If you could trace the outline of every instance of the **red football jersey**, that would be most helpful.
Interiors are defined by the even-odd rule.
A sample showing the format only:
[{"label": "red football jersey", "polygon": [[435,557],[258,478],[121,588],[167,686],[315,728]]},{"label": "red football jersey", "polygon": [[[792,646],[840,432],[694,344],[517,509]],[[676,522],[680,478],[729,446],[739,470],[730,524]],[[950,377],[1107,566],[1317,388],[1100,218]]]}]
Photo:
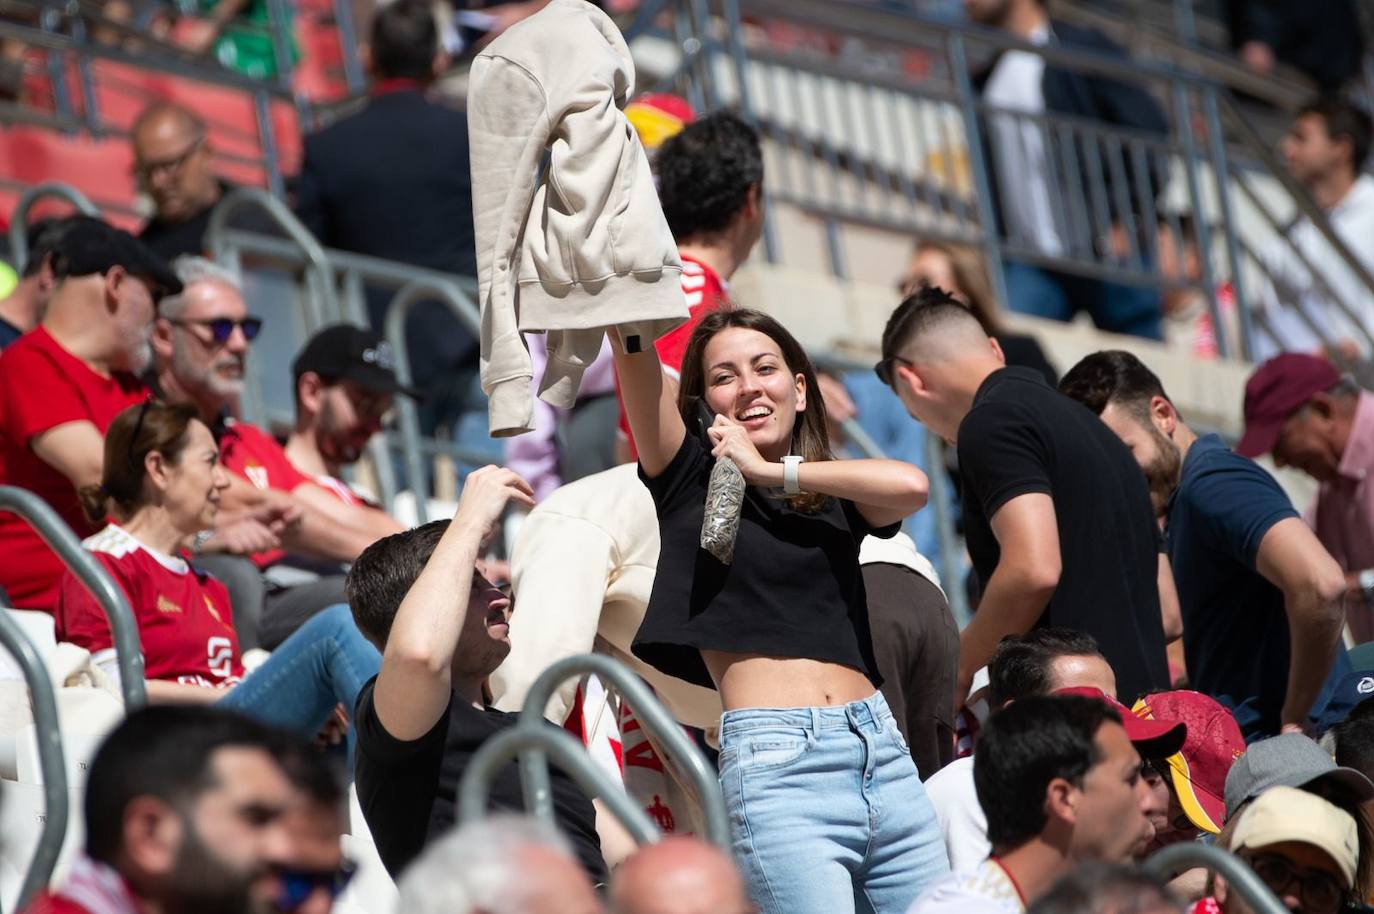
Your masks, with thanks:
[{"label": "red football jersey", "polygon": [[[693,332],[706,315],[714,311],[731,307],[724,285],[714,270],[704,263],[687,255],[681,255],[683,266],[681,284],[689,309],[689,320],[655,341],[655,347],[665,371],[675,378],[679,375],[686,350]],[[617,385],[617,396],[620,402],[619,430],[628,440],[632,458],[637,456],[626,412]]]},{"label": "red football jersey", "polygon": [[[269,434],[253,425],[230,419],[220,435],[220,457],[226,469],[242,477],[259,489],[274,489],[289,493],[303,483],[312,482],[311,478],[297,470],[288,458],[283,447]],[[284,550],[277,549],[254,554],[251,559],[258,567],[265,568],[281,560],[286,554]]]},{"label": "red football jersey", "polygon": [[[226,689],[238,683],[244,676],[228,592],[222,583],[191,568],[183,559],[156,552],[113,523],[82,544],[97,557],[125,591],[138,622],[147,678]],[[114,642],[103,610],[75,576],[67,572],[62,581],[55,614],[58,640],[71,642],[92,652],[97,663],[112,657]]]},{"label": "red football jersey", "polygon": [[[100,375],[59,345],[46,329],[38,327],[4,350],[0,357],[0,484],[13,485],[33,491],[47,502],[80,537],[90,536],[97,528],[84,519],[74,487],[67,477],[37,456],[31,449],[31,439],[62,424],[89,420],[102,435],[119,412],[146,399],[149,391],[133,375]],[[8,512],[0,514],[0,582],[16,607],[51,611],[65,566],[21,518]]]}]

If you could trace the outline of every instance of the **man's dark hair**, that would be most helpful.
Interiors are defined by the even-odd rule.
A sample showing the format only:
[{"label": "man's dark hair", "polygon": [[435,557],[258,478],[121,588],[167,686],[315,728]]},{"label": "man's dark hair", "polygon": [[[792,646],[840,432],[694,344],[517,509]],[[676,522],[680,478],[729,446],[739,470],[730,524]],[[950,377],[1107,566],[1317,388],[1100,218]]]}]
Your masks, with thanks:
[{"label": "man's dark hair", "polygon": [[1059,391],[1100,415],[1109,403],[1117,403],[1143,419],[1148,419],[1150,400],[1156,396],[1169,400],[1159,378],[1133,354],[1119,350],[1106,350],[1088,355],[1067,372],[1060,381]]},{"label": "man's dark hair", "polygon": [[1352,768],[1374,778],[1374,700],[1367,700],[1356,706],[1345,719],[1331,729],[1335,744],[1334,754],[1337,765]]},{"label": "man's dark hair", "polygon": [[449,520],[440,520],[382,538],[365,549],[354,562],[346,577],[345,591],[356,624],[365,637],[380,651],[384,651],[397,610],[428,562],[449,524]]},{"label": "man's dark hair", "polygon": [[1047,824],[1046,789],[1055,778],[1080,786],[1088,770],[1102,758],[1093,738],[1105,722],[1121,723],[1119,713],[1102,700],[1079,696],[1029,696],[995,712],[982,730],[974,758],[974,782],[979,801],[987,816],[987,835],[995,853],[1017,848],[1039,834]]},{"label": "man's dark hair", "polygon": [[935,328],[952,321],[972,321],[982,326],[969,308],[941,288],[924,286],[903,300],[889,317],[881,338],[881,351],[884,359],[889,359],[897,355],[914,339]]},{"label": "man's dark hair", "polygon": [[439,49],[438,29],[431,4],[423,0],[396,0],[378,9],[372,24],[370,50],[374,77],[386,79],[412,79],[427,83],[434,78],[434,59]]},{"label": "man's dark hair", "polygon": [[124,815],[129,802],[140,796],[153,796],[186,813],[202,793],[217,785],[210,764],[215,751],[225,748],[261,749],[279,761],[299,741],[287,734],[228,710],[192,705],[163,705],[143,708],[130,713],[105,739],[91,764],[85,792],[86,850],[90,858],[114,866],[122,843]]},{"label": "man's dark hair", "polygon": [[708,115],[688,125],[659,148],[655,160],[659,197],[673,237],[680,241],[725,230],[744,206],[751,187],[761,186],[763,179],[763,159],[758,132],[734,113],[723,111]]},{"label": "man's dark hair", "polygon": [[1103,656],[1096,640],[1089,634],[1079,631],[1051,627],[1032,630],[1023,636],[1008,636],[1001,641],[988,665],[989,679],[989,705],[994,709],[1016,700],[1035,695],[1047,695],[1051,690],[1052,663],[1062,656]]},{"label": "man's dark hair", "polygon": [[1028,908],[1028,914],[1155,914],[1181,914],[1185,907],[1163,879],[1136,867],[1089,860],[1060,879]]},{"label": "man's dark hair", "polygon": [[1368,113],[1340,95],[1325,95],[1311,101],[1298,110],[1297,116],[1315,115],[1323,119],[1329,139],[1334,142],[1344,138],[1350,142],[1352,151],[1352,170],[1358,175],[1369,155],[1374,128]]}]

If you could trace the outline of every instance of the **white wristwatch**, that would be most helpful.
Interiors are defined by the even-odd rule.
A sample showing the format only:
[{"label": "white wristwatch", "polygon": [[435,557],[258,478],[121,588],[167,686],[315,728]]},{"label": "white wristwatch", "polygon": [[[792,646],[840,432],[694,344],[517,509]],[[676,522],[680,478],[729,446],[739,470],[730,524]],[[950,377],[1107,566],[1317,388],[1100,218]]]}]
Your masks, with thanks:
[{"label": "white wristwatch", "polygon": [[797,495],[802,493],[799,483],[799,467],[804,458],[796,455],[787,455],[782,458],[783,470],[783,492],[788,495]]}]

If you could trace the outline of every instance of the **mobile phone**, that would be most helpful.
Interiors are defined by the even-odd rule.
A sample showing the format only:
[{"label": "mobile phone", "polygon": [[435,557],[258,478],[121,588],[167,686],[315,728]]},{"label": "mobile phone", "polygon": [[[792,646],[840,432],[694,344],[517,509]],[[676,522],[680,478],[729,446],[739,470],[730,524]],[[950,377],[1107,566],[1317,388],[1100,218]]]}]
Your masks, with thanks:
[{"label": "mobile phone", "polygon": [[704,398],[698,397],[696,401],[696,411],[697,421],[699,426],[698,433],[701,438],[709,443],[709,437],[706,432],[714,423],[716,416],[715,412],[708,406]]}]

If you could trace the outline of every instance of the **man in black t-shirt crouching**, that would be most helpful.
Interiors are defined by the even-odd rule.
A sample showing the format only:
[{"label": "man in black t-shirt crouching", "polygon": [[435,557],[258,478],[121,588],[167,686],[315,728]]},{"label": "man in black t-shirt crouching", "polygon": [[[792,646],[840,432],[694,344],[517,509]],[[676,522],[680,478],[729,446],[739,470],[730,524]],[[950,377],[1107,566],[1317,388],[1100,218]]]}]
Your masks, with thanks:
[{"label": "man in black t-shirt crouching", "polygon": [[1044,624],[1092,634],[1117,675],[1120,698],[1129,705],[1141,694],[1169,687],[1165,647],[1165,616],[1169,617],[1170,638],[1179,635],[1176,600],[1162,613],[1160,596],[1174,591],[1145,481],[1127,447],[1088,410],[1052,389],[1038,372],[1006,366],[1001,350],[967,309],[939,289],[923,289],[902,303],[885,326],[877,372],[895,390],[910,414],[957,448],[967,543],[982,595],[972,622],[961,633],[956,705],[961,703],[977,670],[986,664],[1002,639]]},{"label": "man in black t-shirt crouching", "polygon": [[[518,718],[486,707],[482,684],[509,654],[509,601],[475,567],[482,542],[509,503],[533,506],[530,486],[510,470],[489,466],[468,475],[455,517],[381,539],[366,549],[352,566],[345,586],[358,628],[384,654],[380,673],[363,687],[356,705],[355,779],[360,805],[386,868],[397,876],[426,845],[454,825],[457,789],[468,762],[485,741],[516,722]],[[595,884],[606,882],[592,802],[557,768],[551,774],[556,820]],[[518,767],[512,761],[493,779],[490,804],[497,809],[523,809]]]}]

